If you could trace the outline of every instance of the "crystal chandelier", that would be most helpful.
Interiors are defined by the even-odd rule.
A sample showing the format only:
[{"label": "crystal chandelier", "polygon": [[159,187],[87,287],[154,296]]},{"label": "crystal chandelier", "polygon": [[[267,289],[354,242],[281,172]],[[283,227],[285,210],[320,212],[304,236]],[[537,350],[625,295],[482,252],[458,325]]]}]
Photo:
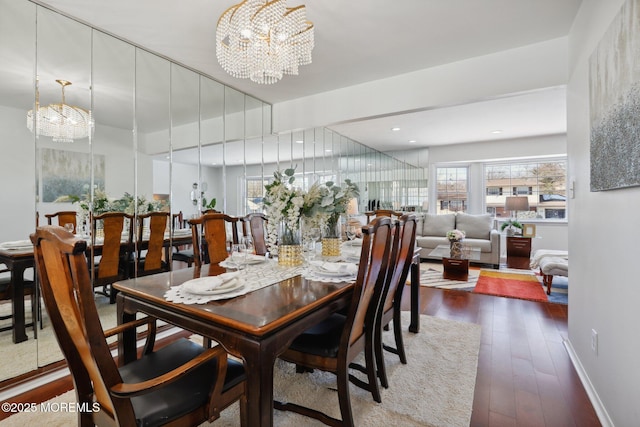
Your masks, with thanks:
[{"label": "crystal chandelier", "polygon": [[[93,121],[91,112],[76,106],[69,105],[65,103],[65,87],[72,83],[64,80],[55,80],[61,85],[62,91],[62,99],[61,103],[56,103],[43,107],[39,106],[39,100],[37,95],[36,102],[36,112],[35,121],[36,135],[51,136],[54,142],[73,142],[74,140],[88,137],[93,125]],[[27,126],[29,130],[33,132],[34,122],[34,114],[32,109],[27,114]]]},{"label": "crystal chandelier", "polygon": [[239,78],[248,78],[257,83],[264,84],[272,84],[281,79],[284,74],[297,75],[299,66],[312,63],[311,52],[314,46],[314,24],[306,19],[305,5],[290,8],[286,7],[286,0],[245,0],[226,10],[218,20],[216,35],[216,56],[223,69],[233,76]]}]

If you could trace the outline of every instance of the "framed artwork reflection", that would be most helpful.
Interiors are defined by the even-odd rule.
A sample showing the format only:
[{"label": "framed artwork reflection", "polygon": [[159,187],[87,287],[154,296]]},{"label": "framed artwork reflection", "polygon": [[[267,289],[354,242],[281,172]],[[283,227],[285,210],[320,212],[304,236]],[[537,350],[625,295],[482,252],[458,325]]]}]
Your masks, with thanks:
[{"label": "framed artwork reflection", "polygon": [[528,237],[532,238],[535,237],[536,232],[536,228],[535,224],[523,224],[523,231],[522,233],[523,237]]}]

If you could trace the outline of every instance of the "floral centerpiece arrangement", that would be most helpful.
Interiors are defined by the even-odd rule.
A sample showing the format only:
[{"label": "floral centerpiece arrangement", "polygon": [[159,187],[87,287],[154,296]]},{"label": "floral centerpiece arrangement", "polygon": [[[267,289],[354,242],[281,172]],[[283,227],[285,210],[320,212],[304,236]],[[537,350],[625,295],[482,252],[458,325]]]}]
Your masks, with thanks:
[{"label": "floral centerpiece arrangement", "polygon": [[309,193],[309,207],[305,212],[305,216],[322,229],[323,237],[340,238],[340,221],[341,215],[345,214],[350,200],[359,196],[359,189],[357,185],[350,180],[346,178],[344,185],[340,186],[331,181],[329,181],[322,185],[313,185]]},{"label": "floral centerpiece arrangement", "polygon": [[317,227],[323,230],[323,237],[327,236],[339,238],[340,216],[346,212],[349,201],[359,195],[358,186],[347,179],[344,185],[340,186],[331,181],[324,184],[314,183],[307,192],[294,186],[295,176],[295,169],[291,168],[274,172],[274,181],[265,186],[266,192],[264,199],[266,214],[269,219],[267,226],[267,243],[273,253],[277,253],[278,245],[301,245],[301,219],[305,221],[307,228]]},{"label": "floral centerpiece arrangement", "polygon": [[449,241],[452,242],[458,242],[463,240],[465,236],[465,232],[457,229],[455,229],[447,232],[446,236]]},{"label": "floral centerpiece arrangement", "polygon": [[465,238],[465,232],[461,230],[455,229],[447,232],[447,238],[450,242],[450,254],[451,258],[461,258],[462,254],[462,245],[461,241]]},{"label": "floral centerpiece arrangement", "polygon": [[278,244],[285,245],[300,245],[300,220],[305,200],[305,193],[299,188],[293,187],[295,169],[288,168],[284,172],[278,171],[274,172],[274,180],[272,183],[265,185],[266,193],[264,199],[266,214],[269,220],[267,223],[267,243],[272,253],[277,254]]}]

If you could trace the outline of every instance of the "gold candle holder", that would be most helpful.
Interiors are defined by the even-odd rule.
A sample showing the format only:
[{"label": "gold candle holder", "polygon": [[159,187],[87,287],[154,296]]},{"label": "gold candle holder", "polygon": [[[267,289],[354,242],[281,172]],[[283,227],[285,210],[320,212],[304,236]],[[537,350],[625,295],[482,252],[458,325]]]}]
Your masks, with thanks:
[{"label": "gold candle holder", "polygon": [[322,256],[340,256],[341,250],[341,238],[322,238]]},{"label": "gold candle holder", "polygon": [[303,264],[302,245],[278,245],[278,264],[282,266],[289,267],[298,266]]}]

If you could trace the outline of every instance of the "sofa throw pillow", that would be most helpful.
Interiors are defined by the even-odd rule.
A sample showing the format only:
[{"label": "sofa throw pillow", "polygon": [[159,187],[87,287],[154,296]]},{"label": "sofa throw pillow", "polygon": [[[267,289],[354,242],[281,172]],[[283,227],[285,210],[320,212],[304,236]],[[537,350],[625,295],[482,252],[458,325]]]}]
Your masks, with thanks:
[{"label": "sofa throw pillow", "polygon": [[466,238],[485,239],[489,239],[491,230],[491,215],[487,214],[475,215],[463,213],[458,213],[456,217],[456,228],[465,232]]},{"label": "sofa throw pillow", "polygon": [[445,237],[447,232],[455,228],[455,214],[449,214],[439,215],[426,213],[424,219],[423,236],[438,236]]}]

